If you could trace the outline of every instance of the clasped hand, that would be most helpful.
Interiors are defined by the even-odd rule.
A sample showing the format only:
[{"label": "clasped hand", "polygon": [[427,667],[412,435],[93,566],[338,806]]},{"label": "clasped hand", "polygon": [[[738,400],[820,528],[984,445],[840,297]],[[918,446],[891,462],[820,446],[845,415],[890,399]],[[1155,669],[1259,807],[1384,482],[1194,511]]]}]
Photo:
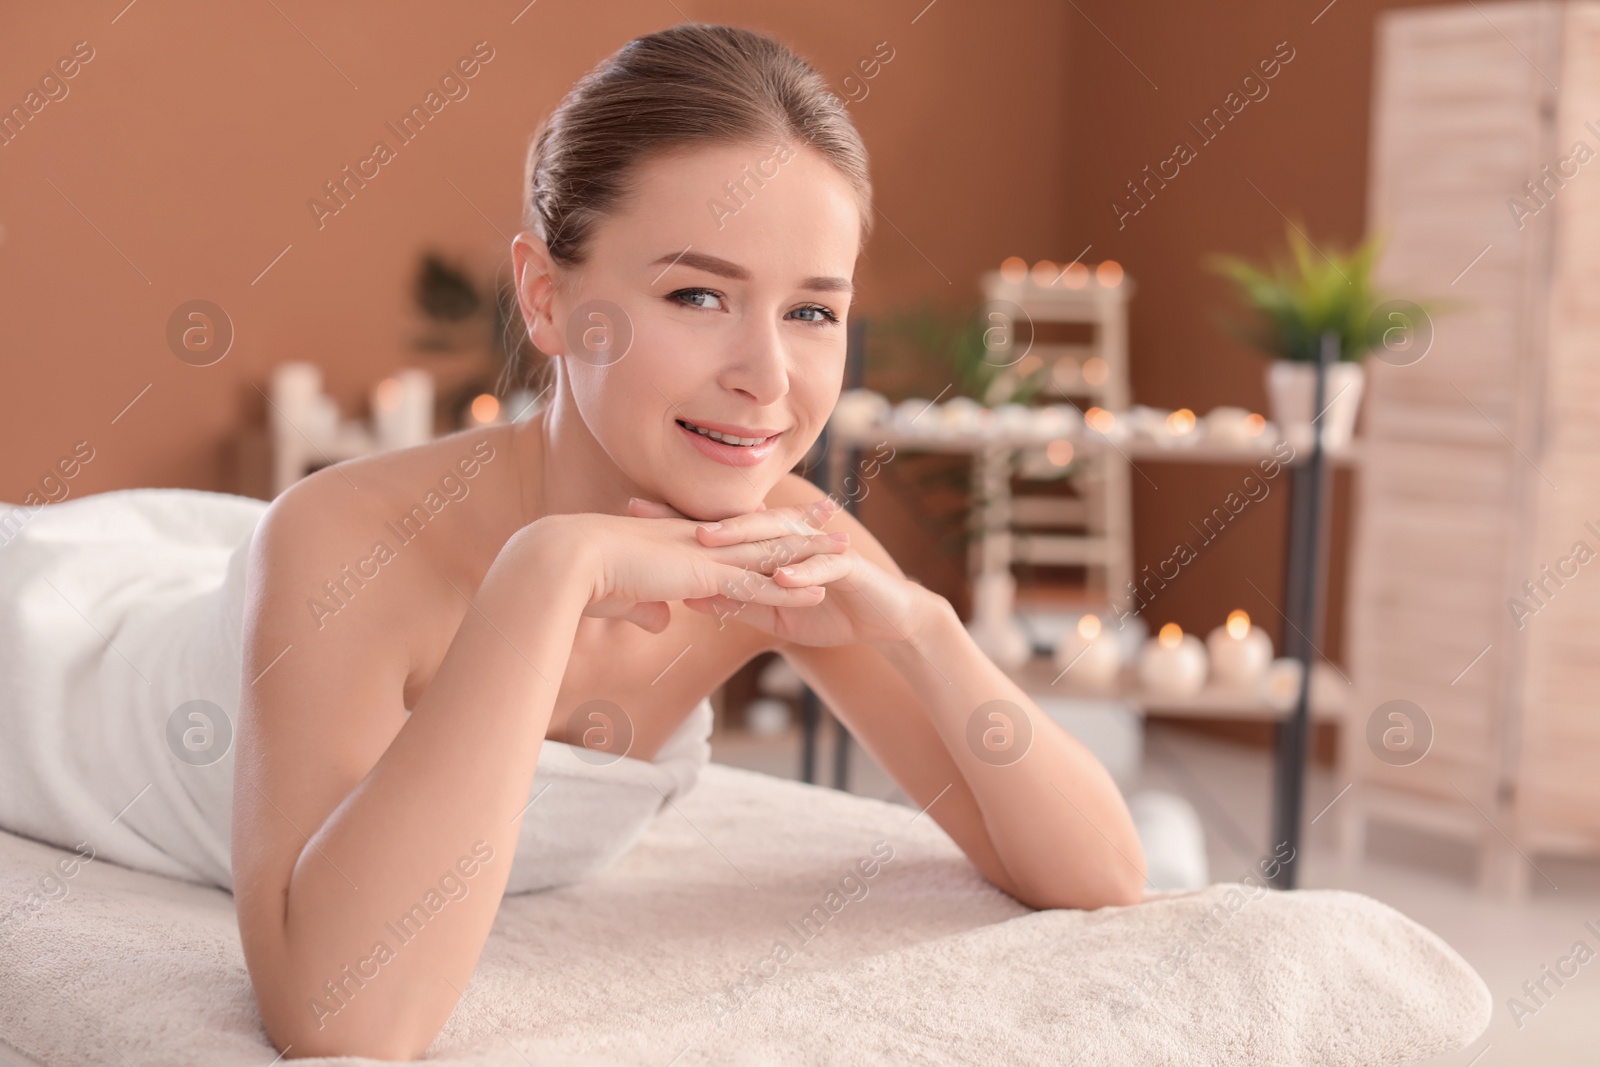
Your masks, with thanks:
[{"label": "clasped hand", "polygon": [[648,561],[615,549],[585,615],[624,618],[651,632],[661,632],[670,620],[666,601],[677,598],[693,610],[715,616],[723,627],[735,621],[768,633],[784,642],[810,646],[895,643],[909,640],[932,594],[904,578],[887,572],[850,547],[848,533],[826,533],[821,527],[838,512],[832,499],[822,498],[809,504],[757,510],[714,523],[696,523],[664,503],[633,499],[629,505],[629,518],[652,520],[640,534],[658,548]]}]

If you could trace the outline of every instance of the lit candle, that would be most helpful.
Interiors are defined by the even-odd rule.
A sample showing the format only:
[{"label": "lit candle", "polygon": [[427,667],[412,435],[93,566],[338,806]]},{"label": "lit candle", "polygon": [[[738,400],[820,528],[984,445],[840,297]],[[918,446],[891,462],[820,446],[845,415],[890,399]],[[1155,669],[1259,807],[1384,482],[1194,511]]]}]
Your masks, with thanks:
[{"label": "lit candle", "polygon": [[1153,692],[1168,696],[1190,696],[1198,692],[1205,682],[1207,671],[1207,660],[1203,644],[1194,636],[1185,634],[1176,623],[1168,623],[1161,628],[1157,637],[1146,642],[1139,664],[1140,678],[1145,687]]},{"label": "lit candle", "polygon": [[386,378],[377,383],[372,390],[371,401],[373,428],[379,448],[386,450],[400,447],[404,437],[403,390],[398,380],[391,378]]},{"label": "lit candle", "polygon": [[497,422],[500,416],[501,406],[499,399],[490,393],[483,393],[474,398],[469,407],[469,427],[482,426]]},{"label": "lit candle", "polygon": [[1105,630],[1099,617],[1093,614],[1086,614],[1080,618],[1075,629],[1064,635],[1057,646],[1054,659],[1056,668],[1062,672],[1061,680],[1072,686],[1100,689],[1108,688],[1116,679],[1122,665],[1121,643],[1115,634]]},{"label": "lit candle", "polygon": [[1244,448],[1255,444],[1255,437],[1259,435],[1259,430],[1252,431],[1251,416],[1243,407],[1220,406],[1212,409],[1203,420],[1205,436],[1212,443],[1229,447]]},{"label": "lit candle", "polygon": [[890,403],[882,394],[863,388],[845,390],[837,400],[831,419],[832,424],[845,435],[866,432],[886,418],[890,409]]},{"label": "lit candle", "polygon": [[1165,421],[1166,428],[1172,435],[1180,437],[1190,434],[1195,430],[1197,421],[1194,413],[1191,409],[1181,408],[1168,415]]},{"label": "lit candle", "polygon": [[424,370],[411,368],[399,371],[395,376],[400,384],[402,392],[402,402],[401,409],[404,414],[406,438],[404,448],[432,441],[434,433],[434,381],[432,375]]},{"label": "lit candle", "polygon": [[1214,629],[1207,638],[1211,670],[1222,682],[1239,687],[1254,687],[1263,676],[1274,655],[1271,639],[1261,628],[1253,626],[1247,613],[1242,610],[1235,610],[1228,615],[1225,625]]},{"label": "lit candle", "polygon": [[433,438],[433,378],[428,372],[416,369],[406,369],[375,384],[371,396],[372,420],[378,446],[381,450],[400,449],[422,444]]},{"label": "lit candle", "polygon": [[930,411],[934,406],[933,401],[926,398],[915,397],[902,400],[891,408],[889,414],[890,425],[896,429],[908,432],[929,432],[938,430],[938,416]]},{"label": "lit candle", "polygon": [[945,431],[960,433],[972,432],[977,427],[977,411],[983,406],[971,397],[958,396],[935,407],[928,417],[935,420],[939,428]]},{"label": "lit candle", "polygon": [[1268,706],[1279,712],[1288,712],[1296,707],[1302,682],[1303,668],[1299,660],[1289,657],[1281,657],[1272,661],[1258,684],[1258,693]]}]

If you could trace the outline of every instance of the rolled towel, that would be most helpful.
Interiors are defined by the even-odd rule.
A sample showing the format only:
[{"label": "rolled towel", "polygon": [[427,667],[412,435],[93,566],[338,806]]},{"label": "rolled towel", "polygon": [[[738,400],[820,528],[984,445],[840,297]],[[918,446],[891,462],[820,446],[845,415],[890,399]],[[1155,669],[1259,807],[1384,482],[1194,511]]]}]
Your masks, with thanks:
[{"label": "rolled towel", "polygon": [[1151,790],[1135,793],[1126,800],[1146,856],[1148,885],[1155,890],[1182,890],[1203,888],[1210,883],[1203,827],[1196,811],[1186,799],[1171,793]]}]

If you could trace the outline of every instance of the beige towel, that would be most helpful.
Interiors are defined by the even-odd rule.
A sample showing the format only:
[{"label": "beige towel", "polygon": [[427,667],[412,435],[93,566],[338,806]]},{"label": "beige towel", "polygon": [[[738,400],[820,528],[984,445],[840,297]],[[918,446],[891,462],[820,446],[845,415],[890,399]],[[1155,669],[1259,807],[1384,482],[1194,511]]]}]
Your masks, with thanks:
[{"label": "beige towel", "polygon": [[[987,884],[930,818],[903,807],[712,764],[692,792],[668,804],[634,848],[586,883],[506,898],[477,970],[429,1055],[446,1065],[974,1064],[1360,1065],[1400,1064],[1467,1045],[1487,1027],[1492,1006],[1486,985],[1456,953],[1425,928],[1371,898],[1339,891],[1280,892],[1228,884],[1098,912],[1031,911]],[[48,873],[70,854],[0,833],[0,902],[30,901],[21,913],[0,903],[0,1037],[46,1064],[263,1066],[271,1061],[243,961],[229,895],[93,860],[66,878]]]}]

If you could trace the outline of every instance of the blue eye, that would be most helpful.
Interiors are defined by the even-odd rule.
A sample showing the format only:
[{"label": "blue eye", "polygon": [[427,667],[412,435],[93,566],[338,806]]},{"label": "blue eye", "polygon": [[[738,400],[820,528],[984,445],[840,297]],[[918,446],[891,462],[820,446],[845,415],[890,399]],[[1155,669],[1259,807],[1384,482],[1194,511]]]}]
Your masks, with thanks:
[{"label": "blue eye", "polygon": [[711,310],[719,310],[697,302],[691,302],[693,298],[704,297],[710,297],[721,301],[721,295],[712,290],[705,288],[689,288],[675,291],[668,295],[668,299],[688,306]]},{"label": "blue eye", "polygon": [[[725,310],[721,303],[725,298],[722,294],[708,288],[694,287],[674,291],[668,294],[666,299],[684,306],[708,310]],[[832,310],[822,305],[812,304],[795,309],[787,317],[803,315],[809,316],[795,319],[816,326],[838,324],[840,320]],[[715,305],[704,302],[708,300],[718,301]]]},{"label": "blue eye", "polygon": [[830,309],[821,305],[812,304],[796,309],[796,312],[818,312],[825,318],[810,318],[801,320],[815,325],[830,324],[837,324],[840,318]]}]

